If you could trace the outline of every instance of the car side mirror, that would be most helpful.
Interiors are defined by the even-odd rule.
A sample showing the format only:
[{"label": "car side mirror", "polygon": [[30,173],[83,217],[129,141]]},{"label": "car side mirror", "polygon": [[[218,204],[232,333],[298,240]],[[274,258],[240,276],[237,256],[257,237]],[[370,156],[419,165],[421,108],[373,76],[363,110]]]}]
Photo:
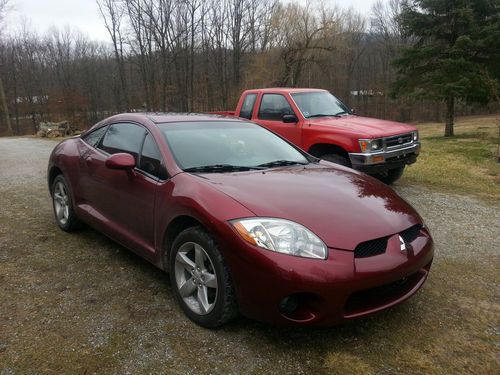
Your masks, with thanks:
[{"label": "car side mirror", "polygon": [[108,157],[105,162],[106,167],[110,169],[123,170],[129,170],[134,168],[136,164],[135,158],[131,154],[125,153],[117,153]]},{"label": "car side mirror", "polygon": [[293,114],[286,114],[282,116],[282,121],[285,123],[297,123],[298,121],[297,117]]}]

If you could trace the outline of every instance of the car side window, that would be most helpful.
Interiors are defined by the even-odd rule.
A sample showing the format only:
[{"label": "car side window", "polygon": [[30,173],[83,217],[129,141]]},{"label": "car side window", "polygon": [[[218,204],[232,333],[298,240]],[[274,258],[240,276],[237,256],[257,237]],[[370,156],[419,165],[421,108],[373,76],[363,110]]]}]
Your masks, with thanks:
[{"label": "car side window", "polygon": [[259,119],[265,120],[269,120],[282,121],[283,115],[291,115],[295,113],[284,96],[280,94],[264,94],[262,98],[260,106],[258,115]]},{"label": "car side window", "polygon": [[139,164],[139,169],[153,176],[157,177],[161,179],[166,179],[167,175],[158,146],[150,133],[147,133],[144,142],[140,159]]},{"label": "car side window", "polygon": [[109,126],[103,126],[87,134],[83,137],[82,138],[85,142],[93,147],[96,147],[104,134],[105,134],[108,127]]},{"label": "car side window", "polygon": [[247,119],[251,119],[255,103],[257,96],[257,94],[247,94],[243,102],[240,112],[239,117],[245,118]]},{"label": "car side window", "polygon": [[137,162],[138,158],[146,131],[144,128],[138,125],[128,123],[112,124],[97,147],[110,154],[120,153],[123,152],[131,154]]}]

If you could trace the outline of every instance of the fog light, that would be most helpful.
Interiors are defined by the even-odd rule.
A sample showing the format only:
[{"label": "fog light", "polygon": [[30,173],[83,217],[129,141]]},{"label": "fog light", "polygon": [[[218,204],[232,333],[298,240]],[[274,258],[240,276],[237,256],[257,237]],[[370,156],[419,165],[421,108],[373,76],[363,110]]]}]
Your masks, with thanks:
[{"label": "fog light", "polygon": [[384,162],[384,156],[373,156],[372,158],[372,162],[375,163]]},{"label": "fog light", "polygon": [[291,295],[284,298],[283,298],[279,304],[279,311],[284,314],[291,314],[295,312],[298,309],[299,305],[299,301],[297,295]]}]

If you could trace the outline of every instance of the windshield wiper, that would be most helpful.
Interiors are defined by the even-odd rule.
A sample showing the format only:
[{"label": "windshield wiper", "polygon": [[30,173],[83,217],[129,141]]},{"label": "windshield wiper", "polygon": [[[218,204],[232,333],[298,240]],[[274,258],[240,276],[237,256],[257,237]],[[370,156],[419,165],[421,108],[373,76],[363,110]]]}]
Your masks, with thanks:
[{"label": "windshield wiper", "polygon": [[287,160],[275,160],[277,161],[273,161],[266,163],[260,164],[256,167],[277,167],[281,166],[300,165],[306,165],[309,163],[305,162],[306,163],[302,162]]},{"label": "windshield wiper", "polygon": [[[314,115],[310,115],[306,118],[322,117],[326,117],[330,116],[335,117],[340,117],[340,115],[338,114],[312,114]],[[342,111],[341,113],[343,113]]]},{"label": "windshield wiper", "polygon": [[239,166],[228,164],[215,164],[213,165],[209,165],[193,167],[183,169],[183,171],[188,172],[226,172],[239,171],[258,170],[265,169],[261,167],[245,166]]}]

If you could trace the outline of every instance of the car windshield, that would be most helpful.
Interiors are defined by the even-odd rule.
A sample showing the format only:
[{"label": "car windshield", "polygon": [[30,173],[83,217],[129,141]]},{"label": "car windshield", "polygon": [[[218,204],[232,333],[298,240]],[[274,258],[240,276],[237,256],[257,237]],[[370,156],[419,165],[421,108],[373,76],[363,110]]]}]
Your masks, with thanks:
[{"label": "car windshield", "polygon": [[183,170],[205,172],[221,172],[240,171],[252,169],[262,169],[288,165],[306,164],[309,162],[304,155],[286,142],[269,131],[255,124],[244,122],[218,121],[205,121],[200,122],[166,123],[159,126],[179,167]]},{"label": "car windshield", "polygon": [[309,92],[293,93],[291,95],[305,118],[328,116],[338,116],[348,114],[349,112],[348,108],[338,99],[328,92],[324,91],[313,91]]}]

